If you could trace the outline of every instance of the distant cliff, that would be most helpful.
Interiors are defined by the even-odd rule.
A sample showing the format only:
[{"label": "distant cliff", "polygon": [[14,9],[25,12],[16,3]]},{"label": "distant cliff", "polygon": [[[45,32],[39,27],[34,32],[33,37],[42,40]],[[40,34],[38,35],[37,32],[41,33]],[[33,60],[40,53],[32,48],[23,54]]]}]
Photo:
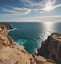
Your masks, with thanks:
[{"label": "distant cliff", "polygon": [[6,30],[8,30],[6,28],[10,27],[8,28],[12,27],[8,24],[8,26],[6,23],[2,24],[1,22],[0,27],[0,64],[55,64],[55,62],[53,60],[47,59],[43,57],[38,55],[39,56],[35,55],[32,55],[27,52],[24,48],[24,47],[20,45],[16,45],[16,44],[13,40],[8,34]]},{"label": "distant cliff", "polygon": [[53,33],[49,36],[48,36],[47,40],[43,41],[42,44],[41,48],[38,49],[38,55],[43,56],[46,58],[53,59],[54,60],[59,64],[61,64],[61,34],[59,33]]},{"label": "distant cliff", "polygon": [[6,23],[0,22],[0,27],[3,27],[7,29],[7,30],[12,29],[12,26],[10,24]]}]

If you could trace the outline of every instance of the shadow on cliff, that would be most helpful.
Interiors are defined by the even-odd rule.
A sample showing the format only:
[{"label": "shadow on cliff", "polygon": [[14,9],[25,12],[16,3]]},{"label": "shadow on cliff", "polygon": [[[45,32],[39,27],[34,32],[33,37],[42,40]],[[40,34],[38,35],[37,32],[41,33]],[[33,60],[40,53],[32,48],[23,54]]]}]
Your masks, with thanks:
[{"label": "shadow on cliff", "polygon": [[42,42],[41,46],[42,47],[38,49],[38,51],[37,55],[43,56],[48,59],[52,59],[56,61],[57,64],[61,64],[61,34],[57,33],[53,33],[49,36],[48,37],[45,41]]}]

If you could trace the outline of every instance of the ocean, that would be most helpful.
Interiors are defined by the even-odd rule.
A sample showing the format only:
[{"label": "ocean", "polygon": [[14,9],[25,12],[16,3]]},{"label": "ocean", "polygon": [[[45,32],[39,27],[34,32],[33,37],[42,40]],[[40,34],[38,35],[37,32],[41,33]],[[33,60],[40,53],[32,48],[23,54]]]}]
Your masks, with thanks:
[{"label": "ocean", "polygon": [[60,33],[61,31],[61,23],[57,22],[9,22],[9,23],[12,27],[14,29],[9,30],[8,33],[13,39],[16,43],[16,44],[23,45],[26,50],[27,51],[32,54],[37,53],[37,48],[40,48],[41,46],[42,41],[46,39],[47,39],[47,38],[51,33],[56,32]]}]

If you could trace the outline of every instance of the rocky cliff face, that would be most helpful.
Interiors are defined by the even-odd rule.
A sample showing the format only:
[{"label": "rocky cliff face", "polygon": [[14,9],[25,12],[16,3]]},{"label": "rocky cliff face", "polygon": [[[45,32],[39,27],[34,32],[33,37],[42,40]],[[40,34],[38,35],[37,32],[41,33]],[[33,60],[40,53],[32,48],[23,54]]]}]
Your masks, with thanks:
[{"label": "rocky cliff face", "polygon": [[45,58],[49,58],[54,60],[59,64],[61,64],[61,34],[57,33],[53,33],[47,38],[48,39],[43,42],[42,43],[41,49],[40,47],[38,50],[38,55],[44,56]]},{"label": "rocky cliff face", "polygon": [[0,24],[0,64],[55,64],[55,62],[53,60],[47,59],[43,57],[38,55],[39,56],[35,55],[32,55],[27,52],[24,48],[24,47],[20,45],[16,45],[12,38],[8,35],[7,31],[6,27],[7,29],[7,26],[4,26],[7,24],[2,25],[4,24]]},{"label": "rocky cliff face", "polygon": [[12,29],[11,25],[7,23],[4,23],[0,22],[0,27],[3,27],[7,29],[7,30]]}]

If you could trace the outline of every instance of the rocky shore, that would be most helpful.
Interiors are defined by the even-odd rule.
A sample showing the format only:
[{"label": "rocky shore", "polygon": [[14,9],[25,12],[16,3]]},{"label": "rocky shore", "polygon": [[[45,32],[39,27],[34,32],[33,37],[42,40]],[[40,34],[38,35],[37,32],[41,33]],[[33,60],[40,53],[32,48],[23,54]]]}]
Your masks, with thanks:
[{"label": "rocky shore", "polygon": [[[58,41],[57,44],[60,43],[59,40],[56,39],[54,39],[56,36],[53,36],[52,39],[50,39],[51,38],[51,36],[50,37],[48,37],[48,39],[45,42],[43,42],[42,47],[40,49],[38,49],[38,51],[39,53],[37,55],[33,55],[28,53],[24,48],[23,46],[20,45],[18,45],[13,41],[13,39],[8,35],[7,30],[9,30],[10,29],[10,25],[9,24],[4,24],[2,23],[0,24],[0,64],[57,64],[55,63],[56,62],[49,58],[49,55],[51,52],[50,50],[52,50],[52,53],[54,50],[53,50],[54,45],[56,44],[54,43],[54,45],[52,44],[51,45],[53,45],[51,48],[49,43],[49,45],[47,45],[48,44],[48,42],[51,42],[51,43],[54,42],[52,39],[54,39],[56,41],[56,40]],[[56,57],[56,53],[57,51],[54,52]],[[43,46],[45,46],[45,45],[49,47],[45,47],[45,48]],[[9,29],[6,28],[9,27]],[[59,47],[57,48],[60,49]],[[60,46],[59,44],[58,46]],[[59,39],[60,39],[60,36]],[[51,41],[52,40],[52,42]],[[45,49],[47,49],[45,50]],[[43,52],[41,53],[41,52]],[[44,52],[46,52],[44,53]],[[48,53],[46,54],[46,53]],[[50,48],[49,48],[50,47]],[[47,48],[48,48],[48,49]],[[43,53],[43,54],[42,53]],[[44,54],[45,54],[45,55]],[[59,59],[58,59],[59,60]]]},{"label": "rocky shore", "polygon": [[61,64],[61,33],[53,33],[49,36],[48,37],[45,41],[43,41],[41,46],[38,50],[38,54],[36,54],[44,57],[48,59],[52,59],[56,61],[55,62],[58,64]]}]

